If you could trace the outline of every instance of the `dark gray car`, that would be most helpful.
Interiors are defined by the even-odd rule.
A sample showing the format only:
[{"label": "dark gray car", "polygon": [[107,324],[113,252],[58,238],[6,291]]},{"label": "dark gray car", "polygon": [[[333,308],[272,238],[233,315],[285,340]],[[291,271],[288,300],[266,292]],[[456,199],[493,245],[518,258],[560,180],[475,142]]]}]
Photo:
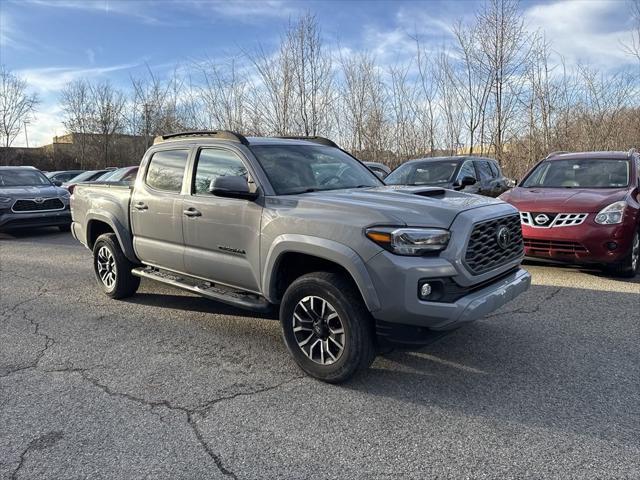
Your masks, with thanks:
[{"label": "dark gray car", "polygon": [[504,176],[497,162],[490,158],[464,156],[442,157],[425,158],[408,161],[395,169],[390,175],[385,178],[385,183],[393,185],[432,186],[463,191],[467,193],[473,193],[492,197],[496,197],[508,190],[514,183]]},{"label": "dark gray car", "polygon": [[71,217],[69,207],[69,193],[64,189],[56,186],[40,171],[32,167],[0,167],[0,231],[22,228],[53,226],[57,226],[63,231],[68,231],[71,223]]}]

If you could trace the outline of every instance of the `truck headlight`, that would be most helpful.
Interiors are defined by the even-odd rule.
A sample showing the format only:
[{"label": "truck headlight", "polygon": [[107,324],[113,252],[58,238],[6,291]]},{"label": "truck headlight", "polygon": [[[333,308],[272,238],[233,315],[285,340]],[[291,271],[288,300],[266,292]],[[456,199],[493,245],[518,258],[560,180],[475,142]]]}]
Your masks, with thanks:
[{"label": "truck headlight", "polygon": [[446,230],[433,228],[410,228],[388,227],[372,227],[365,231],[366,236],[378,245],[395,254],[411,256],[419,256],[444,250],[448,244],[450,237],[450,232]]},{"label": "truck headlight", "polygon": [[4,197],[0,196],[0,204],[6,204],[11,202],[12,198],[10,197]]},{"label": "truck headlight", "polygon": [[609,205],[604,208],[596,215],[595,220],[596,223],[605,225],[618,224],[622,222],[624,210],[627,205],[625,201],[619,201]]}]

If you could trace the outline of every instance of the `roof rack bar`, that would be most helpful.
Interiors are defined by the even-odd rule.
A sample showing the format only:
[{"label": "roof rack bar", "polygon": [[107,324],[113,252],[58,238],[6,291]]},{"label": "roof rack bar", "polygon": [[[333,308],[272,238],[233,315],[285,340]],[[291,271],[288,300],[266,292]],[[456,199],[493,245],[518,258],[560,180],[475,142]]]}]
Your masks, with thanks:
[{"label": "roof rack bar", "polygon": [[304,140],[319,144],[333,147],[341,149],[336,143],[329,139],[324,137],[316,136],[279,136],[275,138],[299,140]]},{"label": "roof rack bar", "polygon": [[245,145],[249,145],[249,143],[245,136],[236,132],[226,130],[210,131],[202,130],[204,131],[189,131],[167,134],[156,137],[153,144],[157,144],[170,139],[184,137],[209,137],[235,141]]},{"label": "roof rack bar", "polygon": [[548,154],[545,159],[548,159],[554,156],[561,154],[570,153],[566,151],[555,151]]}]

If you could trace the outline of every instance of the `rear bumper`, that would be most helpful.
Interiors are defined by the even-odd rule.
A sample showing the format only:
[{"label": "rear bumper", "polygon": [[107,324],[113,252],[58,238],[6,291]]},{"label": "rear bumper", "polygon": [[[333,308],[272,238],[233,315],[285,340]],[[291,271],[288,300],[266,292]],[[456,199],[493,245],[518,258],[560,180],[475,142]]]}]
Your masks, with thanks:
[{"label": "rear bumper", "polygon": [[522,225],[523,235],[525,243],[525,256],[571,263],[588,263],[609,264],[621,261],[628,253],[631,247],[632,237],[637,227],[633,218],[627,218],[621,224],[608,226],[596,224],[592,218],[596,215],[591,213],[583,224],[578,226],[543,229]]},{"label": "rear bumper", "polygon": [[32,213],[15,213],[11,212],[0,214],[0,230],[7,230],[25,228],[32,228],[52,226],[62,226],[71,224],[71,215],[69,209],[52,212]]}]

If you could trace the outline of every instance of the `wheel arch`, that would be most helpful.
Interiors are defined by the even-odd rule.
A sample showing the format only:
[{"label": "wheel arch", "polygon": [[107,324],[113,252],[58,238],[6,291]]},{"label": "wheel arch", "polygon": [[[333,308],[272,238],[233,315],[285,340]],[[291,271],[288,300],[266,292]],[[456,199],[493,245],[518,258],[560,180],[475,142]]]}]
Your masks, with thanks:
[{"label": "wheel arch", "polygon": [[135,263],[139,263],[134,251],[131,237],[127,229],[112,215],[106,212],[91,212],[87,215],[86,240],[88,249],[92,249],[97,238],[104,233],[114,233],[116,236],[124,254],[131,261]]},{"label": "wheel arch", "polygon": [[279,303],[286,288],[293,280],[306,273],[321,270],[331,270],[343,272],[350,278],[358,289],[369,311],[374,311],[380,308],[379,299],[363,260],[354,250],[342,244],[331,240],[303,235],[286,234],[277,237],[271,246],[267,254],[262,277],[262,290],[269,301],[273,303]]}]

